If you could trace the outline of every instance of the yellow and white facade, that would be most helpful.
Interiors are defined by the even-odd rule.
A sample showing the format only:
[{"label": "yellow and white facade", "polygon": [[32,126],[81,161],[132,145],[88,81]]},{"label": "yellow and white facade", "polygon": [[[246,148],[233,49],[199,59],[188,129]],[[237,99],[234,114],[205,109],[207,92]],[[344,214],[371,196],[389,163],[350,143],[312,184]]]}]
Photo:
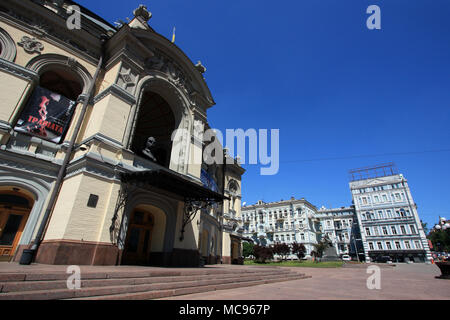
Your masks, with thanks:
[{"label": "yellow and white facade", "polygon": [[[239,262],[242,231],[233,222],[240,218],[241,175],[245,172],[233,158],[231,165],[216,164],[214,169],[200,160],[205,146],[197,134],[197,128],[207,125],[207,110],[215,104],[203,75],[206,70],[200,63],[195,65],[176,45],[153,30],[148,24],[151,14],[143,5],[134,11],[134,18],[118,29],[81,6],[81,30],[67,29],[68,7],[76,4],[71,1],[27,1],[11,0],[0,3],[0,186],[0,257],[4,260],[20,260],[22,251],[31,245],[41,224],[45,223],[45,233],[35,258],[35,262],[51,264],[82,264],[105,265],[130,264],[176,266],[197,266],[202,263]],[[34,91],[39,87],[58,93],[76,102],[75,110],[63,139],[59,144],[14,130],[18,120]],[[87,95],[102,49],[99,38],[104,34],[108,35],[104,53],[104,62],[80,130],[76,134],[75,146],[48,222],[42,220],[70,139],[74,134],[83,100]],[[142,153],[150,136],[156,137],[156,163]],[[203,184],[202,173],[214,181],[219,188],[213,192]],[[171,137],[177,128],[188,134]]]}]

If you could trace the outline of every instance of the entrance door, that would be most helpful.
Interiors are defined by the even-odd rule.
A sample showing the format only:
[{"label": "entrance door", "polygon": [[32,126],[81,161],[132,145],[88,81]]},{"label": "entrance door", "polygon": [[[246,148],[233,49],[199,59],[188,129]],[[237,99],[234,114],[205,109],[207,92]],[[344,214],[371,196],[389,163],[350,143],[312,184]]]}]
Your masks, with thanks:
[{"label": "entrance door", "polygon": [[25,226],[30,210],[23,208],[5,206],[1,206],[0,209],[0,261],[10,261],[14,254],[19,241]]},{"label": "entrance door", "polygon": [[154,220],[153,215],[148,212],[136,210],[131,215],[131,219],[128,228],[127,236],[123,255],[122,264],[137,265],[149,265],[149,257],[151,249],[151,240],[153,232]]}]

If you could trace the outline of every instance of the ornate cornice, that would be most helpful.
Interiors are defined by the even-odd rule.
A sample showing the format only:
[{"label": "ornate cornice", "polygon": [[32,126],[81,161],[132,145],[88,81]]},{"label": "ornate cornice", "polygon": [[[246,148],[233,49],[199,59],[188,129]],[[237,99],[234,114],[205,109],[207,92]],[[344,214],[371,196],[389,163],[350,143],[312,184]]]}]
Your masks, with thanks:
[{"label": "ornate cornice", "polygon": [[20,153],[8,150],[0,150],[0,167],[11,170],[16,170],[21,172],[28,173],[47,178],[56,178],[57,174],[59,170],[59,165],[54,163],[39,159],[26,154],[20,154]]},{"label": "ornate cornice", "polygon": [[117,85],[113,84],[93,98],[93,103],[95,104],[104,98],[109,94],[111,94],[119,98],[128,104],[132,105],[136,103],[136,98],[125,90],[121,88]]},{"label": "ornate cornice", "polygon": [[32,71],[14,63],[0,58],[0,70],[5,72],[16,76],[29,81],[37,81],[39,80],[39,76],[37,72],[33,71]]},{"label": "ornate cornice", "polygon": [[0,121],[0,130],[4,131],[9,132],[12,128],[11,124],[5,121],[1,120]]}]

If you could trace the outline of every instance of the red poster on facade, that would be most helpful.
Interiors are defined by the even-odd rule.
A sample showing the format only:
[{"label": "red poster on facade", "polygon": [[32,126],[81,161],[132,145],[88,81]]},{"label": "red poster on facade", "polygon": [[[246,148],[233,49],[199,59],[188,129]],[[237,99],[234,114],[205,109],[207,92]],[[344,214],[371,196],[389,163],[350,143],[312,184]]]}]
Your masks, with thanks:
[{"label": "red poster on facade", "polygon": [[61,95],[41,87],[37,87],[34,91],[32,96],[26,107],[23,110],[14,130],[36,136],[56,143],[60,143],[67,130],[75,108],[75,102]]}]

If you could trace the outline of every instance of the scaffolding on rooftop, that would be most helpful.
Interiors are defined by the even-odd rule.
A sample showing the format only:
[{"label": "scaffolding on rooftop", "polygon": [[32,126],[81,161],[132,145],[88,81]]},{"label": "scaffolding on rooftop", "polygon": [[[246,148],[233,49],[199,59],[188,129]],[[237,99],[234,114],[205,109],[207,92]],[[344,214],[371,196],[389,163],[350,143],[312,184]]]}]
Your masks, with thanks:
[{"label": "scaffolding on rooftop", "polygon": [[349,170],[350,181],[357,181],[361,180],[370,179],[395,175],[399,174],[395,163],[390,163],[380,164],[378,165],[360,168]]}]

